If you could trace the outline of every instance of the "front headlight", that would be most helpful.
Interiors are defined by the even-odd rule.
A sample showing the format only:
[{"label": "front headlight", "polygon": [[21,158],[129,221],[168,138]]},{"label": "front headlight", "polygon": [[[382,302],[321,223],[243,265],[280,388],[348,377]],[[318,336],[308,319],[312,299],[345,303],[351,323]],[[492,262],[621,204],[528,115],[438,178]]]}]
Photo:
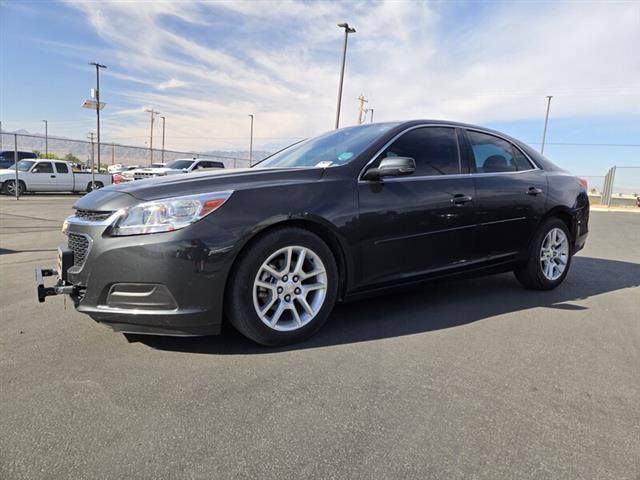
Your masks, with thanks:
[{"label": "front headlight", "polygon": [[223,205],[234,191],[225,191],[212,193],[175,197],[139,204],[122,210],[117,217],[110,234],[116,236],[134,235],[173,231],[183,228],[199,220],[213,212]]}]

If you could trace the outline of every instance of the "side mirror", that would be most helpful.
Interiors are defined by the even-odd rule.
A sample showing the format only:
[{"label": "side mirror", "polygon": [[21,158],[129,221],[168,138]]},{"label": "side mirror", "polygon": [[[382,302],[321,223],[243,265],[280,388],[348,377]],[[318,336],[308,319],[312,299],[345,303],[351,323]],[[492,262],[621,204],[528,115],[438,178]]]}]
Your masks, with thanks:
[{"label": "side mirror", "polygon": [[382,159],[378,167],[367,170],[363,176],[363,179],[368,180],[377,180],[383,177],[392,176],[400,176],[409,175],[415,172],[416,165],[414,159],[409,157],[390,157]]},{"label": "side mirror", "polygon": [[35,168],[30,172],[33,173],[38,173],[38,168],[37,167]]}]

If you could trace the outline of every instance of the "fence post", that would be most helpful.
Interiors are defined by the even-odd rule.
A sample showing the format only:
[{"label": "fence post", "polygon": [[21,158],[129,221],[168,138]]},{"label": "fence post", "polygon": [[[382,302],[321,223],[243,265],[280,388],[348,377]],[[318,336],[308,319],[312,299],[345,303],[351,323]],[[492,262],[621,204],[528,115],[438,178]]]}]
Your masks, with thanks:
[{"label": "fence post", "polygon": [[19,188],[18,165],[18,135],[14,133],[14,158],[15,180],[15,194],[16,200],[19,200],[20,196],[19,192]]},{"label": "fence post", "polygon": [[616,166],[613,166],[610,170],[610,175],[611,173],[608,192],[607,204],[607,208],[611,206],[611,201],[613,193],[615,178],[616,170]]}]

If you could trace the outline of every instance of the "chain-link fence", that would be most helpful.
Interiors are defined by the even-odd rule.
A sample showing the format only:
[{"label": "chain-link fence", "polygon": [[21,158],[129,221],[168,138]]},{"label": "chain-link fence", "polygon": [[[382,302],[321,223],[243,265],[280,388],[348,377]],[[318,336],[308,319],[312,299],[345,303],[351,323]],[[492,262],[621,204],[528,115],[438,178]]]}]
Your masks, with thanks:
[{"label": "chain-link fence", "polygon": [[[94,159],[96,170],[98,166],[98,148],[96,142],[52,136],[46,136],[22,133],[12,133],[2,132],[0,136],[0,151],[19,151],[47,153],[60,159],[64,159],[81,165],[90,169],[92,158]],[[110,142],[102,142],[100,146],[100,170],[106,170],[108,166],[119,164],[127,166],[147,166],[152,163],[168,162],[180,158],[204,158],[222,161],[226,168],[241,168],[249,166],[249,159],[230,156],[209,154],[195,151],[184,151],[153,149]]]},{"label": "chain-link fence", "polygon": [[588,191],[591,204],[595,206],[614,207],[621,207],[638,208],[640,193],[640,167],[630,166],[613,166],[607,171],[606,175],[600,176],[590,176],[578,175],[588,181]]}]

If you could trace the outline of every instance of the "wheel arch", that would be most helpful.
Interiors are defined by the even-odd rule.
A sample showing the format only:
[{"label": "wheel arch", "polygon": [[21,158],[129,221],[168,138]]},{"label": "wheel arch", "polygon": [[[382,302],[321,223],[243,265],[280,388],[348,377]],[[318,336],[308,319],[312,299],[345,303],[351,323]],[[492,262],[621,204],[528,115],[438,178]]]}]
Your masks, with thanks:
[{"label": "wheel arch", "polygon": [[335,228],[323,219],[306,215],[298,217],[277,217],[261,224],[242,240],[232,261],[225,280],[224,294],[226,299],[230,278],[239,261],[252,245],[265,235],[276,229],[286,227],[297,227],[312,232],[325,242],[334,256],[338,270],[339,283],[338,288],[338,298],[341,299],[345,294],[351,270],[351,266],[348,260],[348,247],[335,230]]},{"label": "wheel arch", "polygon": [[545,221],[550,218],[559,218],[567,227],[571,235],[571,242],[575,241],[576,237],[575,215],[572,209],[564,206],[555,206],[548,211],[540,220],[538,227]]}]

